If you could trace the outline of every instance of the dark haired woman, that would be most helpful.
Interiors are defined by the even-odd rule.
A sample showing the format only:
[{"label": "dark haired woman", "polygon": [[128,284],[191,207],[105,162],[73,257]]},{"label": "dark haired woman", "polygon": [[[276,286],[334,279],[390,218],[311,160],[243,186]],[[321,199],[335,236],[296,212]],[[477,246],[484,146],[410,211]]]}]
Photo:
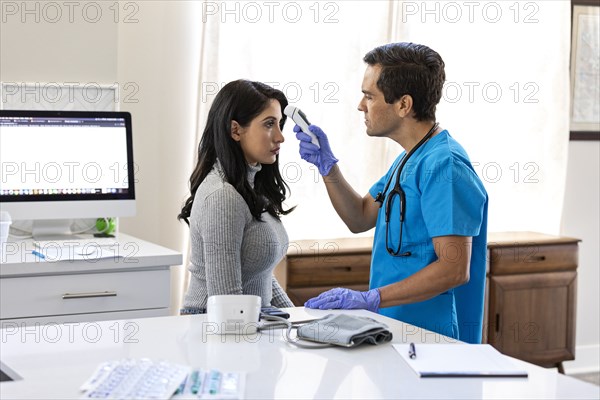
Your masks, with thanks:
[{"label": "dark haired woman", "polygon": [[293,304],[272,274],[273,269],[286,253],[289,239],[279,217],[293,211],[283,209],[287,186],[279,173],[278,152],[284,140],[282,131],[286,118],[282,111],[287,104],[287,99],[281,91],[259,82],[238,80],[229,83],[220,90],[211,107],[198,150],[198,161],[190,179],[191,194],[178,217],[189,225],[191,234],[190,284],[183,302],[182,314],[204,313],[209,296],[227,294],[248,294],[261,296],[262,306],[289,307]]}]

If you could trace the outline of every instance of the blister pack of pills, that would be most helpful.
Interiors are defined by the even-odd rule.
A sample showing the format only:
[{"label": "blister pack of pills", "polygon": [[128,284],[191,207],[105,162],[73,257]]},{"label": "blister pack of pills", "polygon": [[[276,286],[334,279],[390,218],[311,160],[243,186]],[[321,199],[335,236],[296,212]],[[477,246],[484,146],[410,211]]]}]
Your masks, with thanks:
[{"label": "blister pack of pills", "polygon": [[171,397],[190,372],[190,368],[186,366],[164,362],[154,362],[148,359],[123,359],[125,360],[107,362],[100,365],[89,380],[82,385],[81,390],[85,392],[82,398],[87,399],[166,399]]}]

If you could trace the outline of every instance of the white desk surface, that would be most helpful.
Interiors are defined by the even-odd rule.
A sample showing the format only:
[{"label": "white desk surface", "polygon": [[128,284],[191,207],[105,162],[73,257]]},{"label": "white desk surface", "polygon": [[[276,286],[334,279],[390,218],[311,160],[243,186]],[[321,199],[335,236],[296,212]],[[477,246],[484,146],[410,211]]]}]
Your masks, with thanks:
[{"label": "white desk surface", "polygon": [[[513,359],[516,365],[529,371],[529,378],[431,378],[423,379],[418,377],[389,343],[381,346],[366,345],[354,349],[334,348],[311,350],[295,348],[284,341],[283,330],[250,336],[214,336],[203,333],[205,315],[194,315],[97,322],[68,325],[53,325],[24,330],[15,329],[0,331],[0,360],[24,379],[0,384],[0,399],[64,398],[80,398],[79,387],[102,361],[148,357],[157,360],[162,359],[195,367],[247,372],[245,399],[324,398],[362,399],[369,398],[450,398],[473,399],[542,398],[546,399],[583,398],[600,398],[600,387],[557,373],[555,369],[546,369]],[[390,326],[394,336],[393,343],[449,342],[448,338],[381,316],[375,316]],[[291,319],[298,321],[322,316],[332,311],[309,310],[296,308],[290,309]],[[357,310],[344,312],[375,317],[371,312]]]},{"label": "white desk surface", "polygon": [[[0,262],[0,277],[11,277],[71,273],[80,271],[91,272],[95,271],[114,272],[121,270],[128,270],[140,268],[151,269],[163,268],[182,264],[182,255],[176,251],[121,233],[116,237],[119,244],[115,257],[96,259],[92,256],[88,259],[73,261],[64,260],[60,261],[51,261],[41,260],[32,254],[32,250],[37,250],[32,239],[22,240],[7,243],[6,252],[2,256]],[[77,241],[73,240],[74,245]]]}]

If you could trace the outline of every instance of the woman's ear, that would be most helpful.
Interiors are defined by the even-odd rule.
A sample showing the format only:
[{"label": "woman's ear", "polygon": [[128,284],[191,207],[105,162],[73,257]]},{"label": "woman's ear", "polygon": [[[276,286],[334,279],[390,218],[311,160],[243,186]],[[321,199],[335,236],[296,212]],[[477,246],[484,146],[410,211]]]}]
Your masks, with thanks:
[{"label": "woman's ear", "polygon": [[232,119],[231,124],[231,136],[234,141],[238,141],[238,143],[241,139],[242,128],[238,122]]}]

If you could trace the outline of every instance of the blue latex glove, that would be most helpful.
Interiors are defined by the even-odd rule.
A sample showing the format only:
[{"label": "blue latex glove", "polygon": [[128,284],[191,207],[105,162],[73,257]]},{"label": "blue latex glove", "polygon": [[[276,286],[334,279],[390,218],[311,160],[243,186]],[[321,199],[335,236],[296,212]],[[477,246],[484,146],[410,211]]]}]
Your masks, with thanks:
[{"label": "blue latex glove", "polygon": [[322,293],[316,297],[310,299],[303,305],[308,308],[319,309],[366,309],[373,312],[378,312],[380,303],[380,294],[377,288],[364,292],[343,288],[335,288]]},{"label": "blue latex glove", "polygon": [[327,136],[318,126],[314,125],[309,126],[310,131],[316,135],[319,140],[320,148],[311,143],[311,138],[308,134],[304,133],[297,124],[293,129],[296,134],[296,138],[300,141],[300,151],[299,151],[301,158],[309,162],[318,167],[319,171],[322,176],[327,176],[332,168],[339,160],[333,155]]}]

